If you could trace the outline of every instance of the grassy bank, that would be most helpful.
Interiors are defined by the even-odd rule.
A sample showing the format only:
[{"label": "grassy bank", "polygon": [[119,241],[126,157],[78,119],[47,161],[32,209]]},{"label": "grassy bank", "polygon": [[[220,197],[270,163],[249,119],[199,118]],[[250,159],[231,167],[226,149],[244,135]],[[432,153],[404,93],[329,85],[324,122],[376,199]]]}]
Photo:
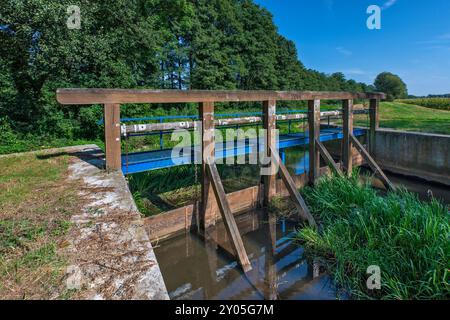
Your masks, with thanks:
[{"label": "grassy bank", "polygon": [[[450,223],[449,208],[432,199],[430,202],[420,202],[415,195],[404,191],[389,193],[384,198],[368,185],[361,185],[357,175],[350,179],[335,177],[322,179],[314,189],[306,188],[304,192],[307,202],[320,224],[319,232],[308,227],[299,230],[297,237],[308,253],[322,257],[337,283],[343,288],[347,288],[353,298],[400,299],[448,299],[450,295],[449,278],[450,244],[448,240],[450,235]],[[371,265],[378,265],[381,270],[381,289],[371,291],[366,288],[367,268]]]},{"label": "grassy bank", "polygon": [[0,170],[0,299],[40,299],[63,298],[67,297],[68,292],[63,281],[67,262],[60,249],[64,244],[64,238],[71,226],[70,217],[79,205],[79,200],[76,192],[71,185],[64,180],[68,165],[69,156],[60,155],[47,157],[34,154],[27,154],[0,158],[0,166],[6,170]]},{"label": "grassy bank", "polygon": [[[395,102],[382,102],[380,105],[380,128],[391,128],[401,130],[433,133],[446,134],[450,134],[450,111],[441,110],[437,110],[419,106]],[[357,115],[355,118],[355,125],[362,126],[367,126],[367,117],[364,115]]]}]

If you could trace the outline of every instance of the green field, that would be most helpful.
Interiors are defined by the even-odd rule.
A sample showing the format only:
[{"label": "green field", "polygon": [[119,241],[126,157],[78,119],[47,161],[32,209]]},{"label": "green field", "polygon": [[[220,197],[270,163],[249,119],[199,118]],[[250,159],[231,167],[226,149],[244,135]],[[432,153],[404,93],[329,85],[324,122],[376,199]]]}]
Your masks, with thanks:
[{"label": "green field", "polygon": [[[396,102],[382,102],[380,105],[380,128],[391,128],[401,130],[433,133],[446,134],[450,134],[450,111],[439,110],[413,105]],[[366,116],[363,115],[359,116],[355,116],[355,125],[366,126],[367,122]]]},{"label": "green field", "polygon": [[414,99],[400,99],[395,101],[399,102],[409,104],[417,105],[429,108],[445,110],[450,111],[450,98],[418,98]]}]

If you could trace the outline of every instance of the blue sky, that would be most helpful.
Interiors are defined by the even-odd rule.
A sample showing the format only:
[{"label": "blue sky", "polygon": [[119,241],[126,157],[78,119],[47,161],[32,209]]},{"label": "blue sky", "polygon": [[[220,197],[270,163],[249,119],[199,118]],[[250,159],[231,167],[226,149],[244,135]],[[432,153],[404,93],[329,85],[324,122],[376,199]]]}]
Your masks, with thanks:
[{"label": "blue sky", "polygon": [[[450,0],[254,0],[274,14],[274,20],[281,34],[296,43],[300,59],[306,67],[327,73],[341,71],[349,78],[371,84],[378,73],[388,71],[398,74],[406,83],[410,94],[419,95],[450,93]],[[381,30],[369,30],[366,26],[366,21],[369,16],[366,12],[368,6],[373,4],[381,6]]]}]

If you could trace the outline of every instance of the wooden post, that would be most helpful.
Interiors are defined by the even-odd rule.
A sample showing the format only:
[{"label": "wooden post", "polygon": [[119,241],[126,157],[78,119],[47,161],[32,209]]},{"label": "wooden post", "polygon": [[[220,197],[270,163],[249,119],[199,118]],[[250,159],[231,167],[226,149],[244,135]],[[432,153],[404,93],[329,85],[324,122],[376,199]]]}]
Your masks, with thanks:
[{"label": "wooden post", "polygon": [[271,149],[276,149],[276,137],[275,133],[276,127],[276,101],[272,100],[263,102],[263,121],[264,129],[266,130],[265,135],[265,154],[267,159],[270,159],[270,163],[269,165],[271,169],[271,174],[263,176],[264,182],[264,205],[268,205],[271,199],[276,193],[276,177],[275,166],[272,160],[271,153]]},{"label": "wooden post", "polygon": [[215,149],[214,126],[214,102],[203,102],[205,103],[200,103],[199,108],[202,134],[201,135],[202,154],[201,187],[201,197],[200,214],[199,218],[200,222],[199,226],[204,229],[215,224],[215,220],[214,213],[212,209],[213,204],[213,192],[211,188],[211,182],[207,172],[207,163],[208,159],[214,162]]},{"label": "wooden post", "polygon": [[377,99],[370,99],[369,106],[369,117],[370,121],[369,136],[369,153],[373,155],[374,155],[375,149],[375,141],[376,131],[379,127],[379,100]]},{"label": "wooden post", "polygon": [[352,171],[352,142],[349,135],[353,134],[353,100],[343,100],[343,156],[342,154],[343,162],[343,166],[347,175],[350,176]]},{"label": "wooden post", "polygon": [[105,136],[106,170],[121,170],[121,153],[120,120],[120,104],[104,104],[104,120]]},{"label": "wooden post", "polygon": [[316,146],[316,140],[320,140],[320,100],[308,100],[308,111],[309,133],[309,182],[311,185],[315,184],[319,174],[320,162],[320,156],[318,148]]}]

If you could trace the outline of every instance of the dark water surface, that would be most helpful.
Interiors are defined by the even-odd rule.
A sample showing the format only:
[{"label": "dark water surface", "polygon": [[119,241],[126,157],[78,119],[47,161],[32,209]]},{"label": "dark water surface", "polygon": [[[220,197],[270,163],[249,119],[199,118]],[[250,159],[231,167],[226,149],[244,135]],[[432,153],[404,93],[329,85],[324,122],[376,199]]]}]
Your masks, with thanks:
[{"label": "dark water surface", "polygon": [[302,248],[292,242],[296,223],[285,219],[278,219],[262,211],[252,211],[236,217],[237,224],[243,237],[244,245],[252,265],[252,271],[246,274],[242,272],[233,256],[228,253],[230,249],[223,224],[219,224],[207,233],[208,240],[204,241],[196,234],[190,233],[162,242],[155,250],[158,261],[171,299],[336,299],[336,290],[330,278],[318,265],[306,259]]}]

